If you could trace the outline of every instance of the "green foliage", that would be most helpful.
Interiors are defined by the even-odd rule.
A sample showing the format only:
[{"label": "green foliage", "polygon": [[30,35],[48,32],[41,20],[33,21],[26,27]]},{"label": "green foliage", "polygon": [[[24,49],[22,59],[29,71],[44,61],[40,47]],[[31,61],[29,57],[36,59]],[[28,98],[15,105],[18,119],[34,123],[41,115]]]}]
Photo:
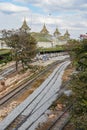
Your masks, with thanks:
[{"label": "green foliage", "polygon": [[72,112],[72,120],[74,123],[77,129],[78,128],[83,130],[87,130],[87,40],[82,40],[84,41],[79,41],[75,42],[75,45],[73,40],[72,44],[71,42],[70,45],[72,47],[72,51],[70,53],[72,58],[72,62],[76,64],[74,64],[76,67],[77,73],[73,75],[71,83],[71,87],[73,91],[73,99],[72,99],[74,102]]},{"label": "green foliage", "polygon": [[30,34],[25,32],[19,31],[18,33],[14,33],[14,35],[12,32],[8,33],[8,32],[6,33],[5,31],[4,36],[3,34],[6,43],[11,49],[13,61],[14,59],[16,62],[16,70],[18,66],[18,62],[21,61],[23,68],[26,66],[28,66],[28,64],[32,59],[33,58],[35,57],[37,51],[35,50],[37,50],[36,45],[36,41]]},{"label": "green foliage", "polygon": [[72,119],[74,123],[77,128],[84,128],[82,129],[86,130],[87,126],[87,72],[83,72],[85,73],[79,73],[75,76],[73,77],[72,84],[72,89],[74,93],[74,100],[75,100],[73,105],[72,114]]},{"label": "green foliage", "polygon": [[5,63],[6,63],[12,60],[10,50],[5,49],[1,49],[0,52],[0,64]]},{"label": "green foliage", "polygon": [[75,52],[76,56],[75,54],[75,60],[76,60],[78,64],[77,65],[77,69],[81,71],[85,71],[87,68],[87,40],[84,40],[80,42],[79,46],[77,46],[76,50],[75,48]]}]

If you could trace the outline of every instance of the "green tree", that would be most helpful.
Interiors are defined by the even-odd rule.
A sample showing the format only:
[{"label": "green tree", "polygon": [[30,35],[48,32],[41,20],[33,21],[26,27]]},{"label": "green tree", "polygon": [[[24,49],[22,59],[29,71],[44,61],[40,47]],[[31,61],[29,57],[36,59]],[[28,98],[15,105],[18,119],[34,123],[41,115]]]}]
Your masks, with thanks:
[{"label": "green tree", "polygon": [[22,64],[23,70],[25,66],[28,66],[32,59],[33,58],[34,58],[37,52],[37,49],[36,44],[37,44],[35,39],[28,33],[21,31],[15,32],[9,31],[11,32],[7,31],[8,32],[4,31],[3,33],[3,37],[6,43],[11,49],[12,53],[12,57],[14,61],[15,59],[16,63],[16,69],[17,71],[18,67],[19,60]]},{"label": "green tree", "polygon": [[72,47],[72,52],[70,53],[73,60],[72,62],[73,62],[76,68],[77,72],[77,73],[73,75],[71,83],[71,87],[73,92],[73,98],[72,100],[74,101],[73,108],[71,113],[72,115],[72,119],[76,127],[77,128],[83,130],[87,130],[87,41],[86,39],[78,42],[75,42],[79,44],[74,44],[75,41],[74,41],[71,43],[69,43],[73,45],[69,45]]}]

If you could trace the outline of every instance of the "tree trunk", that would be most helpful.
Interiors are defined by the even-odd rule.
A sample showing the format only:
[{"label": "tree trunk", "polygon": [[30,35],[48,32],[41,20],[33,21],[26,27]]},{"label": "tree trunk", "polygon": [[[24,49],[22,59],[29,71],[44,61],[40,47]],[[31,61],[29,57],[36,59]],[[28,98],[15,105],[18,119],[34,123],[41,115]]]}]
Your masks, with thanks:
[{"label": "tree trunk", "polygon": [[23,61],[21,61],[22,63],[23,70],[24,70],[24,66]]},{"label": "tree trunk", "polygon": [[16,71],[18,71],[18,61],[16,61]]}]

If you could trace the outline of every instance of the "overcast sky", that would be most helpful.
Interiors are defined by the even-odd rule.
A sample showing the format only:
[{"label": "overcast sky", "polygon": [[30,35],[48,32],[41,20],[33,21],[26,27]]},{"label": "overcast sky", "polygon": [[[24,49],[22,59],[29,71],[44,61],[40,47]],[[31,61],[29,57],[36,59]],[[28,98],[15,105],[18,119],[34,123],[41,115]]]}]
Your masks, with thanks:
[{"label": "overcast sky", "polygon": [[12,28],[16,29],[20,28],[25,17],[28,24],[31,29],[31,32],[35,31],[36,32],[40,31],[41,30],[44,23],[46,24],[47,28],[51,34],[54,32],[57,26],[62,35],[64,34],[67,29],[71,35],[72,38],[78,38],[80,34],[84,34],[87,33],[87,0],[0,0],[0,30],[3,29],[12,29]]}]

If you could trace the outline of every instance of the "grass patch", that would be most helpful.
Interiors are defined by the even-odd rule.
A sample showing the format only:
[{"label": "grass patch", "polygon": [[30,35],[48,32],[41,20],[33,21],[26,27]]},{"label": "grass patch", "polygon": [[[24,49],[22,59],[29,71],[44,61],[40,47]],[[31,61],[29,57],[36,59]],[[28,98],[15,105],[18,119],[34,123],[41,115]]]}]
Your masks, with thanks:
[{"label": "grass patch", "polygon": [[8,49],[0,49],[0,56],[3,55],[11,53],[10,52],[10,50]]}]

